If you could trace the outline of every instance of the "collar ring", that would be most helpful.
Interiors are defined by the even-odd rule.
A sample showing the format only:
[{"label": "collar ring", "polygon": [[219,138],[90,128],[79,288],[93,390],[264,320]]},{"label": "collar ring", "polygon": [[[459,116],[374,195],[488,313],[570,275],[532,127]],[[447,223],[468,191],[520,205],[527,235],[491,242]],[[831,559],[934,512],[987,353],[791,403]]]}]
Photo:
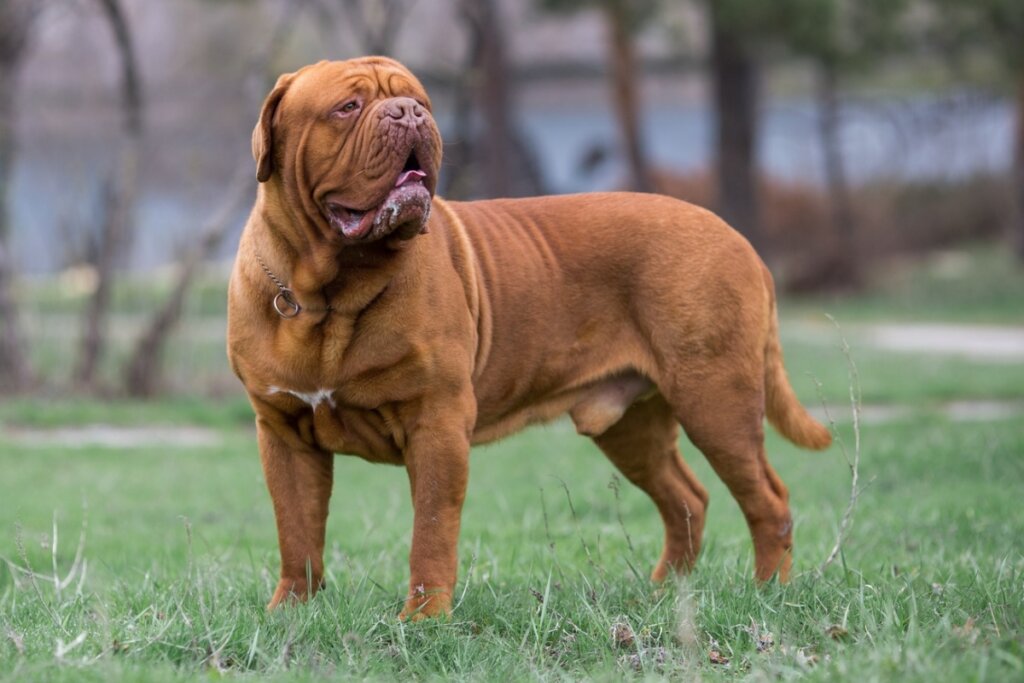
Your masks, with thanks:
[{"label": "collar ring", "polygon": [[280,292],[273,298],[273,306],[275,310],[281,318],[288,319],[295,318],[302,310],[302,306],[298,303],[290,289],[286,288],[282,288]]}]

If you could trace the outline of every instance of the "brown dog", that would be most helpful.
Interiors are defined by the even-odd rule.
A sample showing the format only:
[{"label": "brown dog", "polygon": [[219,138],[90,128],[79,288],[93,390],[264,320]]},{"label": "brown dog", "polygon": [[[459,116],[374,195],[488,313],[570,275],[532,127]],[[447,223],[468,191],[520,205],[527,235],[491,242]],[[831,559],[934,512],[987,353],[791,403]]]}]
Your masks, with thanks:
[{"label": "brown dog", "polygon": [[786,489],[765,458],[763,417],[797,445],[823,449],[831,437],[796,401],[783,368],[771,275],[747,242],[711,212],[657,195],[615,193],[458,203],[434,197],[442,146],[425,90],[412,74],[392,59],[373,57],[342,62],[322,62],[281,77],[264,104],[252,138],[260,190],[240,243],[229,291],[229,357],[256,410],[260,454],[277,521],[283,568],[270,608],[293,596],[301,599],[319,588],[334,452],[406,467],[414,504],[410,589],[402,617],[448,614],[457,571],[457,543],[471,447],[568,412],[580,433],[590,436],[627,478],[651,496],[665,523],[665,545],[652,579],[692,567],[700,546],[708,494],[677,452],[678,423],[707,458],[739,503],[754,539],[756,579],[787,578],[792,529]]}]

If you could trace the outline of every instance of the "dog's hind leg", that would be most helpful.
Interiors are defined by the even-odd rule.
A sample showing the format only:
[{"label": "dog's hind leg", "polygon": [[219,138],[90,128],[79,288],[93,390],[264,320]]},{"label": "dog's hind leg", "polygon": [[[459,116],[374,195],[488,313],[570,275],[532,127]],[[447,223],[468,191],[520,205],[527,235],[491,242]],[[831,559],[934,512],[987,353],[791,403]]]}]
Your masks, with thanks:
[{"label": "dog's hind leg", "polygon": [[659,394],[630,406],[621,419],[599,436],[594,437],[594,441],[626,478],[649,495],[659,510],[665,526],[665,542],[662,555],[651,575],[654,581],[662,581],[673,571],[684,572],[692,569],[700,548],[708,494],[679,454],[677,446],[678,425],[669,406]]},{"label": "dog's hind leg", "polygon": [[788,503],[788,491],[767,460],[764,447],[764,403],[763,372],[757,362],[723,355],[704,364],[701,372],[681,373],[681,380],[668,392],[669,400],[689,438],[705,456],[737,501],[746,519],[753,541],[755,556],[755,578],[765,582],[777,573],[781,581],[787,580],[791,562],[792,524]]}]

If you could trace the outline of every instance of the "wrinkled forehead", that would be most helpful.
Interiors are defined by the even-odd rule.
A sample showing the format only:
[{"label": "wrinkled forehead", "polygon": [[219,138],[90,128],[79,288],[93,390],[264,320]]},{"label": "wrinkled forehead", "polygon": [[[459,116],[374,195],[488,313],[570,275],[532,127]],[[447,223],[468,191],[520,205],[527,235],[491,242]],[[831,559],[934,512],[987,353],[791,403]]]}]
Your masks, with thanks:
[{"label": "wrinkled forehead", "polygon": [[352,96],[358,96],[366,100],[403,96],[419,99],[429,108],[430,102],[422,85],[405,67],[391,60],[376,58],[364,58],[339,62],[322,62],[305,68],[299,71],[286,96],[289,106],[300,103],[318,108],[331,107]]}]

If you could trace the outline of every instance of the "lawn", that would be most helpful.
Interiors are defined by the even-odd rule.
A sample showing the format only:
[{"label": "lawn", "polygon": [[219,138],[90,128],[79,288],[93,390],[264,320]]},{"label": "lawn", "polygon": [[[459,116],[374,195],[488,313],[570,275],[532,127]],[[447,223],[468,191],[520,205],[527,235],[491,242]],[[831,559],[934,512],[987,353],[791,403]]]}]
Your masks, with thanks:
[{"label": "lawn", "polygon": [[[308,605],[266,613],[278,566],[273,517],[259,467],[250,410],[235,393],[221,399],[180,396],[147,403],[54,396],[0,401],[0,675],[0,680],[190,680],[215,678],[288,680],[359,679],[580,679],[949,681],[1024,681],[1024,421],[1019,413],[999,419],[953,421],[944,406],[949,401],[994,400],[1020,407],[1024,369],[1019,361],[884,352],[859,341],[856,326],[902,316],[902,307],[871,295],[854,301],[783,302],[787,366],[804,401],[817,404],[818,390],[808,374],[819,377],[845,443],[852,445],[846,361],[837,344],[838,334],[820,312],[828,309],[845,325],[860,372],[865,404],[904,409],[862,424],[861,494],[841,556],[824,573],[819,569],[833,544],[850,492],[849,469],[838,446],[821,454],[801,451],[769,432],[769,457],[789,486],[796,527],[794,577],[788,585],[753,586],[750,538],[736,504],[692,446],[683,441],[683,453],[712,493],[705,545],[696,572],[677,583],[656,588],[645,579],[660,552],[661,523],[647,497],[618,479],[604,456],[561,421],[474,452],[460,545],[460,580],[453,619],[409,625],[395,619],[404,596],[411,517],[407,480],[402,470],[339,457],[328,534],[328,588]],[[950,300],[947,319],[1019,324],[1021,308],[1001,298],[989,308]],[[99,422],[133,438],[111,443],[72,428]],[[944,320],[938,303],[922,300],[920,320]]]}]

